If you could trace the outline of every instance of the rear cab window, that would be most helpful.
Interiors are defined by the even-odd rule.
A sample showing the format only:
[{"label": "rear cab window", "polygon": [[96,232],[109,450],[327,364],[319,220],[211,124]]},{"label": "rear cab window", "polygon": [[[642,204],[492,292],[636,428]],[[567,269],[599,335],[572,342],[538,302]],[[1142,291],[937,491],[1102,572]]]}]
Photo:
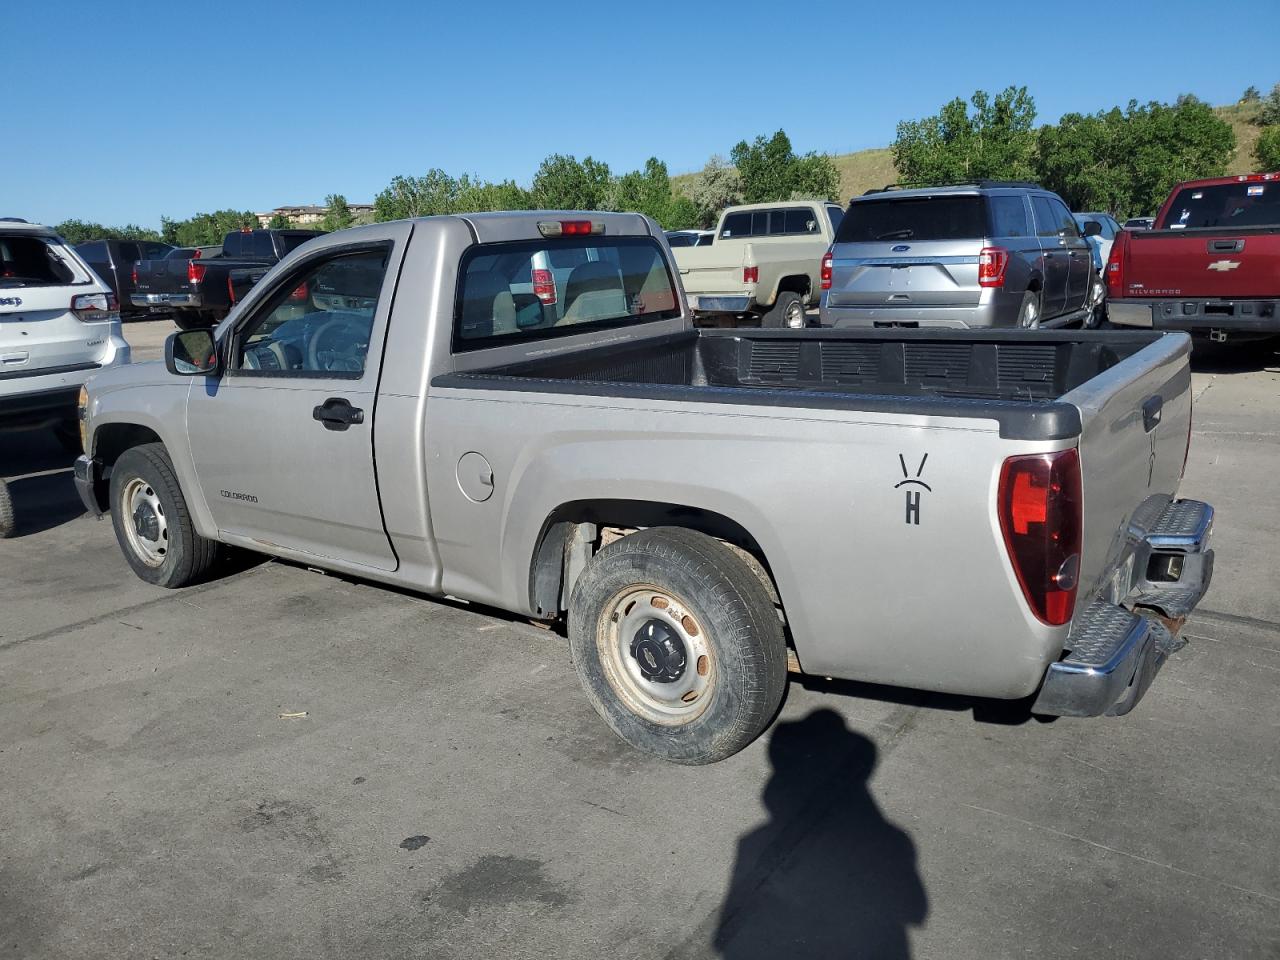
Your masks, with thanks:
[{"label": "rear cab window", "polygon": [[64,286],[92,283],[91,278],[68,247],[58,237],[36,234],[0,233],[0,289]]},{"label": "rear cab window", "polygon": [[1160,225],[1164,229],[1234,228],[1280,226],[1280,181],[1260,182],[1245,182],[1182,188],[1173,199]]},{"label": "rear cab window", "polygon": [[980,195],[950,195],[895,197],[859,201],[851,204],[836,234],[835,243],[881,243],[895,241],[911,242],[983,239],[986,231],[985,203]]},{"label": "rear cab window", "polygon": [[660,245],[650,236],[580,236],[475,245],[463,256],[453,332],[453,350],[458,352],[553,338],[572,334],[673,318],[681,313],[675,285]]}]

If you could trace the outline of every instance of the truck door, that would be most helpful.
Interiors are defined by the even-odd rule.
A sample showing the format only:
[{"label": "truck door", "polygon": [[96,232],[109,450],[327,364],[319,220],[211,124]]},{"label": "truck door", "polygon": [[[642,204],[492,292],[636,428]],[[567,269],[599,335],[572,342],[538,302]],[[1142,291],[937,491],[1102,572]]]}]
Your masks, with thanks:
[{"label": "truck door", "polygon": [[1069,312],[1081,309],[1087,301],[1093,268],[1092,264],[1093,252],[1089,241],[1080,231],[1074,217],[1063,203],[1055,198],[1047,198],[1050,206],[1057,216],[1059,224],[1059,237],[1068,253],[1069,271],[1064,311]]},{"label": "truck door", "polygon": [[1042,319],[1049,319],[1060,315],[1066,311],[1067,307],[1071,262],[1071,252],[1068,248],[1061,216],[1049,198],[1041,195],[1032,195],[1031,199],[1041,248],[1043,278],[1041,312]]},{"label": "truck door", "polygon": [[343,559],[379,570],[393,570],[399,564],[383,525],[373,453],[377,380],[394,287],[412,228],[410,223],[395,223],[362,232],[358,239],[326,244],[285,271],[275,271],[257,287],[219,339],[226,356],[223,376],[194,382],[188,400],[187,432],[198,479],[219,530],[232,542],[282,547],[308,555]]}]

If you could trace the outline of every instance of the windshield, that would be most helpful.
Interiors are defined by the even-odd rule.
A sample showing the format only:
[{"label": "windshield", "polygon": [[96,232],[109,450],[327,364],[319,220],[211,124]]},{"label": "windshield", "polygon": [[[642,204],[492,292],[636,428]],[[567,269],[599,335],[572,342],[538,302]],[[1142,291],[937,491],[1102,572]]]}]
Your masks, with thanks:
[{"label": "windshield", "polygon": [[680,309],[672,278],[658,243],[650,237],[577,237],[474,246],[464,258],[454,335],[454,350],[466,350],[555,337],[585,329],[603,328],[679,316]]},{"label": "windshield", "polygon": [[88,278],[75,262],[61,242],[54,237],[13,234],[0,235],[0,288],[52,286],[61,286],[88,282]]},{"label": "windshield", "polygon": [[928,197],[897,197],[856,202],[851,204],[836,234],[835,243],[980,239],[986,234],[982,200],[978,195]]},{"label": "windshield", "polygon": [[1273,226],[1280,226],[1280,181],[1264,182],[1246,182],[1184,188],[1178,192],[1163,219],[1162,226],[1166,229],[1187,229],[1225,227],[1235,228]]}]

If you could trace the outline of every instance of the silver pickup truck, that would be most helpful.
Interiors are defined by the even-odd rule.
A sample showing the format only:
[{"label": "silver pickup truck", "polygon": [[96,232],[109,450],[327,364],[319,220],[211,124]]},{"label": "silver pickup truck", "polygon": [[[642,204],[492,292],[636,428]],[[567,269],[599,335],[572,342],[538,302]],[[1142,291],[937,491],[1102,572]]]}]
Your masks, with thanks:
[{"label": "silver pickup truck", "polygon": [[1023,699],[1040,714],[1087,716],[1128,712],[1176,645],[1176,628],[1208,586],[1211,508],[1175,498],[1189,442],[1191,400],[1188,337],[1154,332],[757,331],[694,329],[662,231],[642,215],[519,212],[442,217],[363,226],[309,242],[276,266],[215,330],[179,331],[168,340],[166,363],[138,364],[93,379],[82,411],[88,447],[74,469],[87,508],[111,515],[126,560],[143,580],[174,588],[212,574],[223,543],[436,596],[458,597],[545,621],[565,620],[573,658],[590,702],[624,740],[675,762],[710,763],[738,751],[769,725],[783,697],[788,670],[992,698]]}]

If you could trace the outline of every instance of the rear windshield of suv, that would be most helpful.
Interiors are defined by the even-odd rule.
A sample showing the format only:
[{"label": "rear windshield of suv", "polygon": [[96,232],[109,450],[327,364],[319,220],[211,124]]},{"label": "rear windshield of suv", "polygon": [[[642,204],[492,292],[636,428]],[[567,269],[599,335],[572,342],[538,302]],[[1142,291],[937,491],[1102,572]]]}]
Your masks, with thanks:
[{"label": "rear windshield of suv", "polygon": [[835,243],[982,239],[985,233],[984,203],[979,195],[964,196],[896,197],[855,202],[850,205],[836,235]]},{"label": "rear windshield of suv", "polygon": [[1280,181],[1260,182],[1247,181],[1221,185],[1183,188],[1175,197],[1161,225],[1166,229],[1194,229],[1199,228],[1280,226]]},{"label": "rear windshield of suv", "polygon": [[21,287],[59,286],[89,282],[89,278],[75,262],[67,249],[60,241],[53,237],[16,234],[0,234],[0,289]]},{"label": "rear windshield of suv", "polygon": [[660,246],[651,237],[619,237],[587,236],[473,246],[463,258],[453,337],[455,352],[552,338],[575,333],[676,317],[681,313],[675,287]]}]

